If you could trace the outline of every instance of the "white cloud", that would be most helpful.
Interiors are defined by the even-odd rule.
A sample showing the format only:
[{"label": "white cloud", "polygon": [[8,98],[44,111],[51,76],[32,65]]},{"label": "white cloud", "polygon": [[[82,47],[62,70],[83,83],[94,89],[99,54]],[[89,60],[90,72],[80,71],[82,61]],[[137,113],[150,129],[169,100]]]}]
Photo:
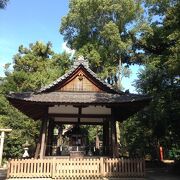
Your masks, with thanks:
[{"label": "white cloud", "polygon": [[73,49],[69,49],[71,48],[67,47],[67,42],[63,42],[62,45],[62,51],[64,51],[70,54],[72,55],[70,56],[73,56],[75,52],[75,50]]}]

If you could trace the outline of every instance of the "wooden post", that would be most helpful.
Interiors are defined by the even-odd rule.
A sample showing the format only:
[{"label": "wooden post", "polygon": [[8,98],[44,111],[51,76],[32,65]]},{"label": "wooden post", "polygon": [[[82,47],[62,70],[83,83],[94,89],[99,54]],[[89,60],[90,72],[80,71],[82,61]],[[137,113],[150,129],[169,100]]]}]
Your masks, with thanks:
[{"label": "wooden post", "polygon": [[106,118],[106,120],[104,120],[103,125],[103,154],[105,155],[109,155],[109,146],[110,148],[109,141],[109,133],[110,135],[109,130],[109,122]]},{"label": "wooden post", "polygon": [[41,122],[42,120],[41,126],[39,138],[38,142],[36,146],[35,156],[36,160],[39,156],[40,158],[44,157],[42,156],[45,155],[45,149],[47,149],[43,146],[46,146],[46,138],[47,140],[46,136],[47,132],[46,134],[47,129],[48,117],[48,107],[46,107],[46,111],[45,112],[44,117],[42,117]]},{"label": "wooden post", "polygon": [[46,139],[47,125],[47,121],[48,123],[47,118],[44,118],[42,121],[42,133],[40,147],[40,159],[42,159],[45,154],[46,144]]},{"label": "wooden post", "polygon": [[118,153],[117,138],[116,125],[116,121],[114,120],[113,119],[111,124],[112,126],[112,154],[114,158],[118,157]]},{"label": "wooden post", "polygon": [[56,166],[55,168],[56,164],[56,160],[54,156],[52,161],[51,168],[51,175],[52,179],[54,179],[56,175]]},{"label": "wooden post", "polygon": [[52,144],[53,136],[54,124],[54,120],[52,119],[50,119],[48,125],[48,129],[47,144],[48,146],[46,150],[46,154],[48,155],[52,155]]},{"label": "wooden post", "polygon": [[115,114],[115,110],[113,108],[112,110],[112,116],[111,125],[112,139],[112,155],[114,158],[118,157],[118,150],[117,135],[116,126],[116,122],[115,118],[116,118]]},{"label": "wooden post", "polygon": [[43,122],[42,120],[41,125],[40,132],[38,141],[36,147],[35,155],[35,159],[37,159],[39,157],[40,153],[41,139],[43,131]]},{"label": "wooden post", "polygon": [[2,165],[2,160],[3,152],[4,140],[5,136],[5,132],[10,132],[13,130],[11,129],[0,129],[1,134],[0,139],[0,168]]},{"label": "wooden post", "polygon": [[100,157],[100,174],[103,179],[104,176],[104,161],[103,157]]},{"label": "wooden post", "polygon": [[106,134],[105,121],[103,123],[103,155],[106,155],[106,148],[107,144],[106,139]]},{"label": "wooden post", "polygon": [[112,126],[111,122],[112,124],[111,119],[108,119],[108,155],[111,156],[113,155],[113,148],[112,145],[113,147],[112,140]]},{"label": "wooden post", "polygon": [[2,162],[3,148],[4,142],[5,132],[3,130],[1,133],[0,149],[0,167],[2,166]]}]

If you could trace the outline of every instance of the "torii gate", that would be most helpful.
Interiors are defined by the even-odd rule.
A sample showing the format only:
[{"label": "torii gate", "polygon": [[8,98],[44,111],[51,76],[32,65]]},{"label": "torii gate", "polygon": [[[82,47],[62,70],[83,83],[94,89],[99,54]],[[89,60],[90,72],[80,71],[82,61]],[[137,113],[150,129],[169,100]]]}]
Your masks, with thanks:
[{"label": "torii gate", "polygon": [[6,132],[10,132],[13,130],[11,129],[0,129],[1,134],[0,139],[0,168],[2,165],[2,160],[3,150],[4,140],[5,134]]}]

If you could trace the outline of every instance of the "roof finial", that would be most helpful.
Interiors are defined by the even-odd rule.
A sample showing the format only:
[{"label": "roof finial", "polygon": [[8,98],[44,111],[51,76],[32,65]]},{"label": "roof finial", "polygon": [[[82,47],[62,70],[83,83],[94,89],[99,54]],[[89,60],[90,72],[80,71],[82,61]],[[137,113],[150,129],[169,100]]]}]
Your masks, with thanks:
[{"label": "roof finial", "polygon": [[76,58],[74,62],[74,66],[79,66],[81,64],[85,66],[85,67],[89,67],[89,63],[87,59],[85,58],[83,57],[85,56],[80,55],[82,56],[78,56],[78,58]]},{"label": "roof finial", "polygon": [[85,60],[84,55],[83,57],[82,55],[78,57],[77,60],[80,61],[84,61]]}]

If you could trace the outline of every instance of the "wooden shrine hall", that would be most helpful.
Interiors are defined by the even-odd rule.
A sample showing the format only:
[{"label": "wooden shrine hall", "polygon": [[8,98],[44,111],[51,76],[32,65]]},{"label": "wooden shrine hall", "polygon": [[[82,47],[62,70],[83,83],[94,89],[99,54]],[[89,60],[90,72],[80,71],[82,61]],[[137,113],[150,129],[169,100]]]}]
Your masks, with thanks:
[{"label": "wooden shrine hall", "polygon": [[[126,93],[113,89],[110,85],[99,79],[95,73],[89,68],[88,61],[82,57],[75,60],[73,67],[65,74],[49,85],[36,92],[12,93],[7,96],[8,99],[12,105],[25,114],[35,120],[41,119],[42,124],[39,141],[37,145],[36,154],[36,158],[40,157],[41,158],[53,154],[52,151],[53,135],[56,124],[73,124],[74,126],[87,125],[103,125],[103,154],[110,157],[118,157],[118,152],[116,132],[116,121],[123,121],[146,106],[149,102],[150,98],[146,96]],[[77,146],[84,146],[81,143],[81,139],[74,140],[79,142]]]}]

